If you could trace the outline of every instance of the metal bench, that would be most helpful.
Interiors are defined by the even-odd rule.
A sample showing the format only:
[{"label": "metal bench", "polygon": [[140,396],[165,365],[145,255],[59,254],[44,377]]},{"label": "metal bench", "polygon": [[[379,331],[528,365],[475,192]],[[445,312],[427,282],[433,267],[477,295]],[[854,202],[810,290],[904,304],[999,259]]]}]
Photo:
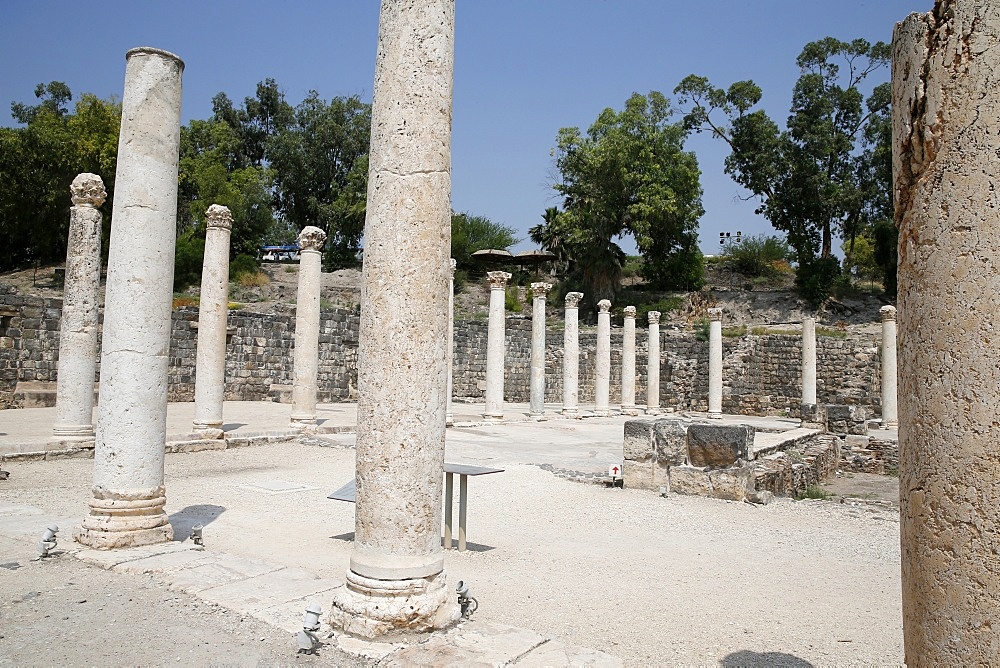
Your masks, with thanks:
[{"label": "metal bench", "polygon": [[[475,476],[503,472],[503,469],[491,468],[445,462],[444,466],[445,482],[444,505],[444,548],[450,550],[453,546],[452,531],[453,517],[454,475],[459,474],[459,518],[458,551],[466,551],[468,488],[467,481],[469,476]],[[327,497],[330,499],[356,503],[356,480],[352,479]]]}]

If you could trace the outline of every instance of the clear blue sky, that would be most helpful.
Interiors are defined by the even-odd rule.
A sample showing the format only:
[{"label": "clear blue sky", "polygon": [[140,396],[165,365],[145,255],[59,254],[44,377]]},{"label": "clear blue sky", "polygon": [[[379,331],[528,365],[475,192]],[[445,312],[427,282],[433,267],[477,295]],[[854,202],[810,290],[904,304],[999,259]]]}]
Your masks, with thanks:
[{"label": "clear blue sky", "polygon": [[[453,148],[453,209],[486,216],[516,229],[524,240],[517,249],[531,248],[526,230],[538,222],[545,207],[561,204],[551,188],[554,172],[551,152],[559,127],[588,127],[604,107],[620,108],[631,93],[658,90],[668,95],[688,73],[704,75],[719,87],[749,77],[764,88],[763,106],[781,124],[787,115],[792,86],[798,75],[794,60],[805,43],[821,38],[890,40],[894,23],[913,11],[929,12],[933,0],[706,0],[684,3],[661,0],[457,0]],[[313,88],[324,98],[354,94],[371,101],[379,3],[375,0],[122,1],[86,3],[59,1],[7,2],[0,25],[0,124],[13,125],[8,109],[12,101],[32,102],[35,84],[57,80],[67,83],[75,94],[90,92],[102,97],[122,96],[125,51],[143,45],[169,50],[185,60],[183,122],[211,115],[211,97],[222,90],[237,102],[254,93],[257,81],[274,77],[294,106]],[[724,145],[706,136],[694,136],[688,144],[700,161],[706,213],[700,224],[701,247],[707,254],[716,252],[720,230],[756,234],[773,232],[765,220],[754,215],[755,202],[740,200],[741,189],[723,173]]]}]

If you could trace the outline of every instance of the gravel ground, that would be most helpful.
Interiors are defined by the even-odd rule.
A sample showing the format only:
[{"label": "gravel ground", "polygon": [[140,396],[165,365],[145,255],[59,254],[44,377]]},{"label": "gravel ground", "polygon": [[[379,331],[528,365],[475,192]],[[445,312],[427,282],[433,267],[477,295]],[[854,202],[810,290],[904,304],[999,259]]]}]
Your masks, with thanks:
[{"label": "gravel ground", "polygon": [[[536,466],[505,463],[494,458],[484,464],[506,466],[506,473],[470,479],[469,552],[447,552],[446,569],[452,581],[465,579],[480,604],[477,618],[531,629],[622,657],[630,665],[898,665],[902,660],[898,517],[894,509],[857,507],[830,502],[777,500],[767,507],[627,489],[611,489],[564,480]],[[179,537],[195,522],[206,522],[206,548],[308,569],[321,577],[341,578],[347,569],[353,535],[353,505],[324,498],[353,475],[354,451],[350,448],[291,444],[167,456],[168,510]],[[82,517],[89,492],[90,460],[10,463],[11,479],[3,485],[4,503],[43,507],[45,518]],[[239,654],[251,663],[288,660],[288,653],[234,632],[236,621],[218,613],[194,614],[193,602],[168,592],[143,587],[140,579],[123,591],[150,597],[147,608],[188,611],[180,617],[218,621],[219,626],[206,626],[194,647],[213,647],[212,660],[226,662],[232,653],[220,651],[217,627],[262,655]],[[17,573],[0,570],[0,587],[6,612],[27,592],[37,590],[39,611],[58,619],[65,605],[44,606],[47,587],[8,584]],[[299,484],[299,491],[272,494],[262,488],[273,481]],[[155,625],[178,644],[184,636],[180,623]],[[61,663],[39,650],[14,663]],[[96,626],[109,615],[102,612],[91,622]],[[119,625],[131,616],[115,614]]]}]

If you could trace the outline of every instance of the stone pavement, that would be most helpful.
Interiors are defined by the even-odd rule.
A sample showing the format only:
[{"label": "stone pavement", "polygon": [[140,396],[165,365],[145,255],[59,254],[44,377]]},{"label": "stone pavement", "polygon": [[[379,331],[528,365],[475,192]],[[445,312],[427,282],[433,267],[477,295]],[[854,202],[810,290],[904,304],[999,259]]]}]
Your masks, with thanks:
[{"label": "stone pavement", "polygon": [[[264,507],[291,519],[299,502],[283,492],[311,489],[325,496],[318,487],[289,482],[263,472],[255,477],[244,477],[236,465],[229,472],[219,471],[188,489],[168,479],[168,498],[197,502],[171,514],[178,540],[167,544],[107,552],[79,549],[67,536],[85,513],[84,494],[76,501],[68,489],[66,497],[44,504],[24,495],[13,502],[0,502],[0,537],[18,542],[22,549],[33,545],[45,524],[54,521],[63,529],[60,545],[85,561],[114,571],[153,573],[169,587],[195,594],[205,600],[251,616],[292,633],[300,630],[303,610],[310,601],[328,603],[330,590],[341,585],[345,568],[305,555],[294,564],[277,562],[280,552],[325,549],[258,524],[253,516]],[[622,427],[627,417],[594,418],[569,419],[556,415],[557,405],[545,407],[553,414],[541,424],[528,418],[526,403],[505,406],[506,424],[487,423],[481,418],[482,405],[457,403],[453,407],[456,425],[447,431],[447,459],[454,462],[502,467],[533,465],[570,477],[602,478],[610,465],[622,463]],[[554,636],[474,618],[444,633],[390,642],[370,642],[339,635],[333,641],[344,651],[395,665],[438,665],[480,663],[488,665],[621,665],[613,655],[569,644]],[[297,435],[286,427],[291,406],[268,402],[227,402],[224,410],[227,441],[219,447],[295,440]],[[0,410],[0,451],[13,462],[44,458],[26,453],[53,452],[47,439],[55,409]],[[323,433],[298,441],[344,451],[338,468],[324,470],[326,485],[332,490],[350,478],[356,407],[351,404],[322,404],[318,408]],[[227,537],[223,524],[212,526],[209,550],[183,540],[194,523],[210,524],[223,510],[228,516],[248,515],[244,530]],[[192,403],[173,403],[168,410],[168,432],[177,443],[197,444],[186,431],[194,414]],[[724,422],[751,422],[760,429],[789,430],[798,426],[796,419],[727,417]],[[247,536],[266,531],[271,552],[237,553]],[[481,541],[488,524],[482,513],[473,513],[470,519],[472,537]],[[337,524],[349,530],[354,508],[328,501],[341,518]],[[69,463],[77,478],[86,476],[87,462]],[[167,470],[184,464],[185,456],[172,454]],[[351,535],[345,533],[337,549],[348,554]],[[483,482],[473,482],[472,496],[489,492]],[[261,495],[257,501],[244,500],[248,489]],[[196,491],[209,484],[218,498]],[[774,439],[773,433],[760,432],[762,440]],[[472,542],[472,553],[485,546]]]}]

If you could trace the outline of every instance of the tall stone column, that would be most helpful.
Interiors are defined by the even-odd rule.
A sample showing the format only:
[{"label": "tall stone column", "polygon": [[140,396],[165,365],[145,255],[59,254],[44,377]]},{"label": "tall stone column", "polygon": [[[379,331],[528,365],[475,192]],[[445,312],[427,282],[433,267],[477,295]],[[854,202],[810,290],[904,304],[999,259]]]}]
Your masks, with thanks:
[{"label": "tall stone column", "polygon": [[457,267],[457,263],[455,259],[450,259],[449,286],[448,321],[447,377],[446,414],[446,425],[450,426],[454,424],[454,420],[452,408],[453,380],[454,350],[454,275]]},{"label": "tall stone column", "polygon": [[881,400],[882,410],[882,428],[887,429],[896,428],[898,424],[897,409],[897,371],[896,320],[897,312],[895,307],[888,305],[880,309],[882,320]]},{"label": "tall stone column", "polygon": [[298,239],[300,254],[297,292],[293,362],[293,377],[291,425],[303,431],[313,431],[318,423],[316,414],[318,373],[320,306],[322,280],[322,249],[326,239],[326,233],[318,227],[307,226],[301,230]]},{"label": "tall stone column", "polygon": [[584,294],[579,292],[568,292],[565,297],[564,342],[563,369],[563,400],[562,415],[573,416],[578,415],[579,350],[579,322],[578,305]]},{"label": "tall stone column", "polygon": [[996,364],[1000,341],[997,317],[1000,307],[1000,219],[997,215],[996,188],[1000,159],[1000,51],[996,47],[1000,26],[1000,0],[938,0],[931,14],[912,14],[895,28],[893,43],[892,93],[895,219],[898,229],[900,503],[904,660],[910,667],[995,665],[1000,654],[1000,558],[1000,474],[997,463],[997,446],[1000,441],[1000,365]]},{"label": "tall stone column", "polygon": [[802,338],[802,414],[804,418],[815,413],[817,401],[816,339],[815,329],[816,323],[815,318],[805,318],[802,325],[803,329]]},{"label": "tall stone column", "polygon": [[400,630],[421,631],[450,625],[461,616],[453,588],[447,586],[442,553],[442,496],[446,419],[447,363],[447,294],[450,242],[450,151],[455,0],[382,0],[373,102],[358,359],[358,430],[356,450],[357,503],[355,541],[345,588],[335,590],[330,623],[351,633],[370,637]]},{"label": "tall stone column", "polygon": [[714,419],[722,418],[722,368],[723,364],[721,323],[723,312],[722,308],[709,308],[708,312],[710,321],[709,344],[709,378],[708,401],[708,417]]},{"label": "tall stone column", "polygon": [[197,345],[195,389],[195,415],[192,430],[210,438],[223,438],[223,409],[225,378],[227,318],[228,314],[229,262],[230,237],[232,225],[232,216],[228,207],[212,204],[206,212],[207,227],[200,296]]},{"label": "tall stone column", "polygon": [[599,416],[610,416],[610,378],[611,372],[610,367],[611,347],[610,334],[610,315],[611,301],[601,299],[598,303],[598,319],[595,358],[595,414]]},{"label": "tall stone column", "polygon": [[624,311],[624,319],[622,349],[621,398],[621,412],[626,415],[637,415],[635,401],[635,359],[636,355],[635,346],[635,339],[636,333],[635,326],[636,306],[625,306]]},{"label": "tall stone column", "polygon": [[53,429],[53,438],[59,440],[92,440],[95,434],[93,424],[94,388],[98,337],[99,289],[101,258],[102,215],[98,209],[105,201],[106,193],[102,179],[97,175],[83,172],[75,178],[70,187],[73,204],[70,214],[62,315],[60,322],[58,379],[55,423]]},{"label": "tall stone column", "polygon": [[648,319],[648,346],[647,369],[647,399],[646,414],[653,415],[661,414],[659,397],[660,383],[660,347],[659,324],[661,313],[656,311],[649,311],[647,315]]},{"label": "tall stone column", "polygon": [[165,512],[164,463],[166,435],[167,386],[171,322],[180,129],[182,61],[171,53],[142,46],[127,52],[108,269],[102,349],[99,415],[95,441],[93,498],[89,502],[89,512],[74,536],[81,543],[100,550],[170,541],[174,535]]},{"label": "tall stone column", "polygon": [[512,274],[502,271],[487,272],[490,289],[485,392],[485,407],[484,418],[488,420],[501,420],[503,416],[505,346],[505,307],[506,285]]},{"label": "tall stone column", "polygon": [[530,285],[533,296],[532,329],[530,369],[530,415],[534,417],[544,416],[545,385],[546,320],[546,298],[553,285],[543,282],[535,282]]}]

